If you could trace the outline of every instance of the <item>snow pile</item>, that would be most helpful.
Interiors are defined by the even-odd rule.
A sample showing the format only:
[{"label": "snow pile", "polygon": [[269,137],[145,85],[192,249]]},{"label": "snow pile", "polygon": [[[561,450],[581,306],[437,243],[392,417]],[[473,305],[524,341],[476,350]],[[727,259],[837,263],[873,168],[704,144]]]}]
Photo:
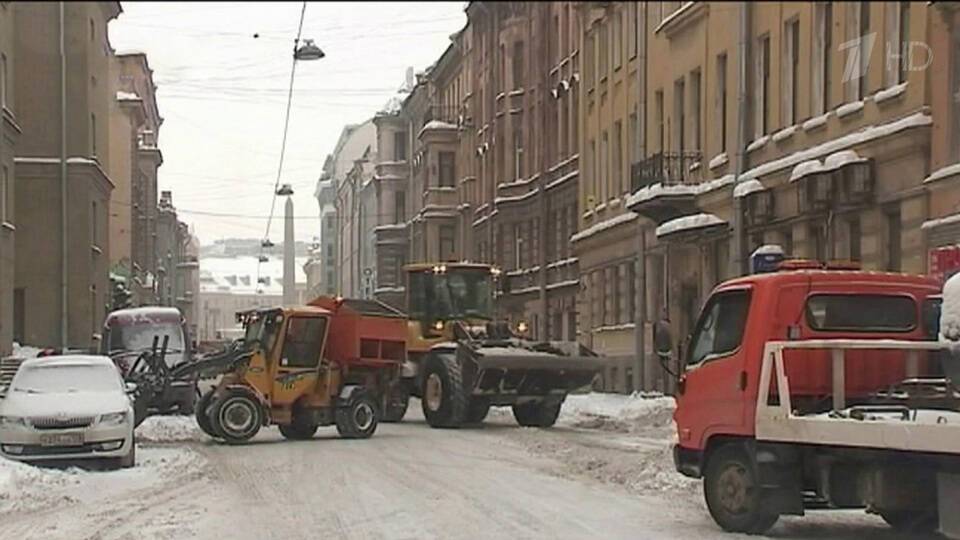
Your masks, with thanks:
[{"label": "snow pile", "polygon": [[781,130],[773,134],[772,138],[774,142],[781,142],[787,139],[793,135],[797,130],[797,125],[792,125]]},{"label": "snow pile", "polygon": [[806,176],[822,172],[824,169],[822,164],[816,159],[804,161],[794,167],[791,173],[789,181],[794,182]]},{"label": "snow pile", "polygon": [[886,88],[876,92],[873,99],[875,103],[881,103],[903,94],[907,88],[908,82],[905,82]]},{"label": "snow pile", "polygon": [[830,113],[828,111],[827,113],[811,118],[803,122],[802,127],[804,131],[808,131],[824,126],[828,121]]},{"label": "snow pile", "polygon": [[724,152],[723,152],[713,157],[709,162],[708,166],[711,170],[727,164],[729,161],[728,155]]},{"label": "snow pile", "polygon": [[756,192],[764,191],[767,188],[758,180],[751,178],[739,182],[735,188],[733,194],[735,198],[742,198],[747,196]]},{"label": "snow pile", "polygon": [[616,226],[634,221],[638,216],[636,213],[628,211],[606,220],[595,224],[590,227],[571,236],[570,239],[571,244],[592,236]]},{"label": "snow pile", "polygon": [[842,150],[829,155],[824,161],[823,171],[832,171],[849,164],[866,162],[868,160],[862,157],[854,150]]},{"label": "snow pile", "polygon": [[47,507],[75,501],[74,497],[64,494],[62,490],[79,484],[82,476],[87,473],[79,469],[73,468],[66,470],[44,469],[5,459],[0,457],[0,514],[15,511]]},{"label": "snow pile", "polygon": [[944,217],[928,220],[922,223],[921,229],[925,230],[955,223],[960,222],[960,213],[956,213]]},{"label": "snow pile", "polygon": [[726,224],[726,221],[712,214],[706,213],[701,213],[697,214],[685,216],[670,220],[657,227],[655,232],[657,237],[660,237],[679,232],[704,228],[713,226]]},{"label": "snow pile", "polygon": [[748,153],[763,147],[768,143],[771,137],[770,135],[765,135],[751,142],[747,147],[747,151]]},{"label": "snow pile", "polygon": [[751,256],[760,255],[784,255],[784,251],[782,246],[775,244],[766,244],[759,247],[753,252]]},{"label": "snow pile", "polygon": [[944,167],[935,171],[923,181],[924,184],[938,181],[951,176],[960,175],[960,162],[958,162]]},{"label": "snow pile", "polygon": [[660,395],[646,395],[639,393],[628,395],[595,392],[587,394],[568,396],[562,407],[558,423],[578,427],[623,432],[635,432],[652,428],[673,428],[672,415],[675,408],[674,398]]},{"label": "snow pile", "polygon": [[960,341],[960,274],[956,274],[947,280],[943,288],[943,301],[941,310],[940,331],[942,337],[951,341]]},{"label": "snow pile", "polygon": [[842,118],[849,115],[859,112],[864,108],[864,100],[860,100],[840,105],[842,106],[837,107],[836,112],[838,118]]},{"label": "snow pile", "polygon": [[25,359],[30,358],[35,358],[40,353],[41,349],[36,347],[21,345],[15,341],[13,344],[13,350],[12,357],[17,358],[21,358]]},{"label": "snow pile", "polygon": [[136,430],[136,437],[138,442],[164,443],[198,441],[203,441],[209,438],[200,430],[193,416],[153,416],[145,420]]}]

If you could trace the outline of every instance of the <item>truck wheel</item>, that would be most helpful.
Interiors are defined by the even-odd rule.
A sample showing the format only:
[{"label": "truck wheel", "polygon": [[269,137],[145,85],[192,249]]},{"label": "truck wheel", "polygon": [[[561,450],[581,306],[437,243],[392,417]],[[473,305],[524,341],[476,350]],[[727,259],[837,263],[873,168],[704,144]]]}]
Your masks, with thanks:
[{"label": "truck wheel", "polygon": [[939,518],[937,506],[933,506],[925,511],[909,510],[891,510],[879,511],[880,516],[895,530],[906,533],[923,534],[927,534],[935,532],[939,526]]},{"label": "truck wheel", "polygon": [[312,438],[317,431],[318,427],[309,413],[304,411],[300,406],[295,406],[292,412],[291,424],[281,425],[278,426],[281,433],[286,439],[293,440],[308,440]]},{"label": "truck wheel", "polygon": [[407,412],[409,401],[409,392],[404,383],[399,383],[388,393],[385,399],[384,410],[382,421],[388,423],[396,423],[401,421]]},{"label": "truck wheel", "polygon": [[203,432],[209,436],[215,438],[219,438],[219,434],[215,432],[211,423],[210,410],[210,405],[214,395],[214,391],[210,390],[201,397],[197,402],[195,408],[195,417],[198,425]]},{"label": "truck wheel", "polygon": [[371,437],[376,431],[379,415],[376,401],[368,391],[361,389],[353,393],[346,405],[339,406],[335,412],[335,421],[338,432],[342,438],[364,439]]},{"label": "truck wheel", "polygon": [[489,413],[490,407],[489,402],[483,399],[472,399],[469,404],[466,416],[465,423],[470,424],[479,424],[483,422]]},{"label": "truck wheel", "polygon": [[563,402],[552,403],[552,402],[541,401],[539,402],[530,402],[513,406],[513,413],[516,420],[521,426],[530,427],[553,427],[558,417]]},{"label": "truck wheel", "polygon": [[232,444],[243,443],[254,437],[259,431],[263,423],[263,411],[256,399],[247,392],[239,391],[230,391],[211,405],[211,423],[214,430],[227,442]]},{"label": "truck wheel", "polygon": [[753,464],[745,452],[734,446],[726,446],[719,449],[710,456],[705,473],[704,488],[705,498],[709,511],[715,522],[728,532],[738,532],[752,534],[762,534],[775,524],[779,516],[765,512],[761,509],[760,498],[760,491]]},{"label": "truck wheel", "polygon": [[468,408],[468,396],[463,387],[461,367],[454,354],[431,354],[427,359],[424,375],[421,401],[423,413],[429,425],[435,428],[457,428],[463,423],[467,416]]}]

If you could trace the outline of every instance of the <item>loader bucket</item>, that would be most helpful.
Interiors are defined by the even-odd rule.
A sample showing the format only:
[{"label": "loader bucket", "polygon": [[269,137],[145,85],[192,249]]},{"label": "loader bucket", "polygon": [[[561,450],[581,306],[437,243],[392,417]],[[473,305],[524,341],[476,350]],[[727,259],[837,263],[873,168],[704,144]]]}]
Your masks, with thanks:
[{"label": "loader bucket", "polygon": [[532,347],[515,344],[503,344],[472,346],[461,344],[457,349],[457,355],[461,355],[465,369],[465,382],[470,385],[470,395],[486,397],[493,405],[505,405],[515,403],[518,399],[560,396],[589,385],[602,367],[601,358],[584,351],[564,351],[554,347]]}]

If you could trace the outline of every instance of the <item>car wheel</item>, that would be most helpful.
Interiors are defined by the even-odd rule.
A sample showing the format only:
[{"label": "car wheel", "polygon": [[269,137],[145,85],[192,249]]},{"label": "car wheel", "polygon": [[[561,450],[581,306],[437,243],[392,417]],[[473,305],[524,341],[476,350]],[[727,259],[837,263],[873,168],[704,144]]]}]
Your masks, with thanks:
[{"label": "car wheel", "polygon": [[760,498],[761,491],[753,464],[746,452],[737,446],[729,445],[716,450],[709,458],[704,477],[704,493],[709,512],[717,524],[727,531],[761,535],[775,524],[779,516],[763,510]]},{"label": "car wheel", "polygon": [[246,442],[255,436],[259,431],[263,423],[263,411],[258,400],[248,392],[233,389],[217,400],[211,405],[210,416],[213,429],[227,442],[233,444]]}]

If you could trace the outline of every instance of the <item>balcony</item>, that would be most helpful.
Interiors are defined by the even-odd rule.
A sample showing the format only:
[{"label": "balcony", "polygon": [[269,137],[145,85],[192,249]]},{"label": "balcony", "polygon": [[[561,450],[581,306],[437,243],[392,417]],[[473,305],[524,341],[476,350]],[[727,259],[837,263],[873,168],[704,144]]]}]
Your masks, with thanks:
[{"label": "balcony", "polygon": [[384,161],[376,164],[375,174],[378,179],[383,180],[406,180],[409,175],[409,166],[407,161],[403,160],[404,161]]},{"label": "balcony", "polygon": [[701,152],[696,151],[664,152],[655,154],[631,166],[631,186],[633,194],[628,198],[627,204],[629,209],[651,219],[659,224],[683,215],[696,212],[695,200],[702,180],[701,172],[703,168]]}]

